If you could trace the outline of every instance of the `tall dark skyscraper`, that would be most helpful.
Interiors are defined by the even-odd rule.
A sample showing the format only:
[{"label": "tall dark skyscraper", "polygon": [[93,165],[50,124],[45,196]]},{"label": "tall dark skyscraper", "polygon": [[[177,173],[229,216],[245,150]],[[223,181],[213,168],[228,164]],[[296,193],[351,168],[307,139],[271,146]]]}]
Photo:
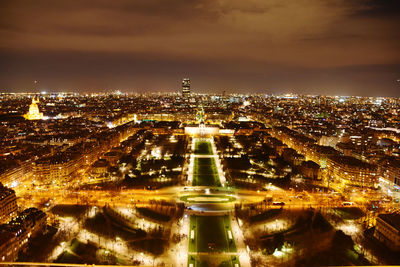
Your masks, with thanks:
[{"label": "tall dark skyscraper", "polygon": [[182,83],[182,94],[184,97],[188,97],[190,94],[190,79],[188,78],[183,78]]}]

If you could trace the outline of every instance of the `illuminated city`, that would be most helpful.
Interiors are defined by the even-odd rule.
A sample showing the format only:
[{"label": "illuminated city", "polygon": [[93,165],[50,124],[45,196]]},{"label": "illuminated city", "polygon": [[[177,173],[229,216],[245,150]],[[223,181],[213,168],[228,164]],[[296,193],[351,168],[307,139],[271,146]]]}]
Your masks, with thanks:
[{"label": "illuminated city", "polygon": [[156,1],[89,1],[5,0],[0,6],[0,180],[0,266],[162,266],[166,267],[351,266],[400,266],[400,39],[398,32],[400,5],[395,0],[345,1],[336,4],[330,1],[193,1],[174,1],[170,3]]},{"label": "illuminated city", "polygon": [[[345,245],[351,255],[329,252],[326,264],[380,264],[393,259],[378,248],[385,245],[394,250],[399,248],[398,235],[387,230],[391,222],[397,227],[400,194],[399,125],[400,101],[396,98],[353,97],[302,95],[213,95],[192,93],[188,96],[183,93],[153,94],[123,94],[119,92],[103,94],[53,93],[25,94],[1,94],[2,111],[1,182],[2,219],[1,236],[5,243],[0,249],[3,262],[23,261],[74,263],[173,266],[196,266],[205,261],[212,266],[224,263],[230,266],[289,265],[299,262],[309,263],[311,255],[318,257],[332,246]],[[312,245],[316,242],[324,243],[317,248]]]}]

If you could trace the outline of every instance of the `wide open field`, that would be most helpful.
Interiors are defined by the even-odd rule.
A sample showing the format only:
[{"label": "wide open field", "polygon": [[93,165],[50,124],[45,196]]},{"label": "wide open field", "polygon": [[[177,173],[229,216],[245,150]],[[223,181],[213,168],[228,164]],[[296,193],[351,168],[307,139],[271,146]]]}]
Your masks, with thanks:
[{"label": "wide open field", "polygon": [[[229,230],[233,235],[228,216],[200,216],[192,215],[190,219],[190,227],[189,252],[221,252],[219,253],[228,252],[236,252],[236,248],[234,240],[229,238]],[[192,229],[194,232],[194,239],[192,239]]]},{"label": "wide open field", "polygon": [[208,141],[196,141],[195,146],[195,154],[198,155],[213,155],[211,143]]},{"label": "wide open field", "polygon": [[219,178],[218,172],[214,158],[195,158],[194,161],[193,184],[193,186],[221,186],[221,184]]}]

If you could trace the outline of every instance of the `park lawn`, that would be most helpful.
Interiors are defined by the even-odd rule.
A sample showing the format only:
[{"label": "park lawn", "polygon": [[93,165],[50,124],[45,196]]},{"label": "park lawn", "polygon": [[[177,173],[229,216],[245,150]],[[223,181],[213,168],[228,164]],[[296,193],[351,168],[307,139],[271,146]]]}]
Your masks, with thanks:
[{"label": "park lawn", "polygon": [[196,265],[196,261],[195,256],[189,255],[188,258],[188,263],[187,265],[188,267],[191,266],[195,267],[199,265]]},{"label": "park lawn", "polygon": [[142,216],[158,221],[167,222],[171,220],[171,217],[167,215],[159,213],[150,209],[146,208],[137,208],[137,210]]},{"label": "park lawn", "polygon": [[240,265],[239,257],[237,256],[231,256],[231,260],[232,264],[233,267],[237,266],[241,266]]},{"label": "park lawn", "polygon": [[215,173],[219,172],[217,170],[216,163],[214,158],[195,158],[195,162],[194,162],[196,166],[194,166],[194,172],[201,172],[205,174],[208,173]]},{"label": "park lawn", "polygon": [[220,183],[217,179],[216,175],[212,174],[210,175],[195,175],[193,181],[193,186],[220,186]]},{"label": "park lawn", "polygon": [[125,240],[133,240],[133,239],[146,237],[146,232],[141,229],[133,229],[126,225],[124,225],[119,222],[100,212],[92,218],[86,219],[83,226],[88,230],[102,236],[115,239],[118,236]]},{"label": "park lawn", "polygon": [[67,263],[78,264],[82,264],[82,261],[80,257],[76,256],[73,254],[67,251],[63,251],[54,262],[57,263]]},{"label": "park lawn", "polygon": [[240,266],[240,264],[238,256],[231,256],[230,259],[224,261],[219,264],[219,267],[235,267],[235,264],[237,264],[237,266]]},{"label": "park lawn", "polygon": [[195,158],[194,164],[193,183],[194,186],[221,186],[219,179],[218,172],[214,158]]},{"label": "park lawn", "polygon": [[89,244],[83,243],[74,238],[70,243],[70,251],[65,251],[61,254],[59,256],[55,261],[57,263],[65,263],[86,264],[100,264],[100,261],[96,258],[98,247],[92,244]]},{"label": "park lawn", "polygon": [[74,205],[64,204],[60,204],[52,207],[51,210],[52,213],[62,217],[72,217],[76,218],[81,216],[85,214],[89,208],[89,206],[81,205]]},{"label": "park lawn", "polygon": [[356,207],[339,207],[334,209],[337,214],[343,219],[348,220],[354,220],[364,216],[365,215],[363,211],[360,208]]},{"label": "park lawn", "polygon": [[95,255],[98,248],[95,246],[91,244],[86,244],[81,242],[75,238],[71,241],[70,247],[71,251],[80,256],[89,254],[90,255]]},{"label": "park lawn", "polygon": [[195,152],[193,152],[197,155],[213,155],[211,143],[208,141],[196,141],[195,146]]},{"label": "park lawn", "polygon": [[188,260],[188,265],[186,266],[190,267],[192,263],[193,265],[191,266],[196,267],[209,267],[213,266],[224,267],[235,267],[235,264],[239,264],[236,266],[240,266],[240,263],[237,256],[229,256],[231,257],[221,254],[211,254],[213,255],[207,254],[209,255],[189,255]]},{"label": "park lawn", "polygon": [[232,231],[230,225],[229,216],[200,216],[192,215],[190,219],[190,230],[194,230],[195,234],[194,240],[192,240],[191,231],[189,234],[190,238],[189,249],[190,252],[236,252],[236,248],[235,243],[233,239],[230,241],[228,237],[228,230]]},{"label": "park lawn", "polygon": [[266,211],[250,217],[250,222],[255,223],[256,223],[268,220],[279,215],[282,211],[282,209],[270,209]]},{"label": "park lawn", "polygon": [[141,251],[145,251],[154,255],[159,255],[163,254],[165,247],[167,243],[164,239],[155,238],[153,239],[146,239],[130,242],[130,245],[135,248],[140,250]]}]

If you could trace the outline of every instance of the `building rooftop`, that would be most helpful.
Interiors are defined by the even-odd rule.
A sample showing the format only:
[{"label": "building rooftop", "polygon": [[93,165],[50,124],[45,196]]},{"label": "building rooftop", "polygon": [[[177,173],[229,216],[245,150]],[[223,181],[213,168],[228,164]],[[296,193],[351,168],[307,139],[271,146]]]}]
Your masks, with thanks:
[{"label": "building rooftop", "polygon": [[14,235],[13,234],[9,232],[4,230],[0,230],[0,244],[4,244],[8,242],[10,239],[14,238]]},{"label": "building rooftop", "polygon": [[307,168],[319,169],[320,168],[319,164],[318,164],[313,161],[312,161],[308,160],[310,161],[305,161],[302,163],[302,167],[303,166]]},{"label": "building rooftop", "polygon": [[345,165],[357,167],[367,169],[373,169],[374,167],[373,165],[369,164],[358,159],[350,156],[347,156],[336,155],[328,157],[331,159],[331,160],[339,164],[343,164]]},{"label": "building rooftop", "polygon": [[15,195],[15,191],[7,187],[4,187],[1,182],[0,185],[0,201],[13,194]]},{"label": "building rooftop", "polygon": [[92,167],[97,168],[104,167],[108,167],[109,165],[108,161],[105,159],[98,159],[92,166]]},{"label": "building rooftop", "polygon": [[393,213],[389,214],[380,214],[377,216],[387,223],[393,227],[397,230],[400,231],[400,214],[396,213]]}]

